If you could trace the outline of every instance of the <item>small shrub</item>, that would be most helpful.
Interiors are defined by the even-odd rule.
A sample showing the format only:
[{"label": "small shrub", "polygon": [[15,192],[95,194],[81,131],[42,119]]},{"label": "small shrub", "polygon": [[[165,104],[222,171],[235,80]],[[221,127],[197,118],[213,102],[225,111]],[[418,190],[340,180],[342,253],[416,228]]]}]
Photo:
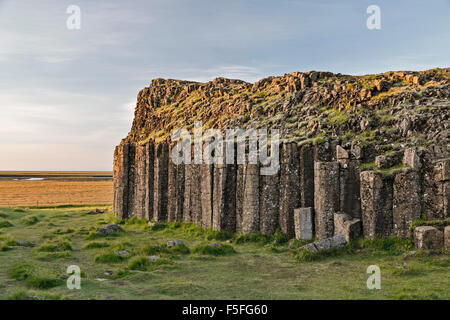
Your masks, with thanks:
[{"label": "small shrub", "polygon": [[57,229],[53,231],[53,234],[59,235],[70,234],[74,232],[74,230],[70,228],[65,228],[67,229],[62,230],[64,229]]},{"label": "small shrub", "polygon": [[39,222],[39,219],[35,216],[29,216],[22,218],[20,221],[21,224],[28,226],[33,225]]},{"label": "small shrub", "polygon": [[132,270],[136,270],[145,271],[150,263],[148,257],[135,257],[129,262],[128,269]]},{"label": "small shrub", "polygon": [[102,253],[104,254],[97,255],[95,258],[95,262],[100,263],[119,263],[128,259],[128,256],[124,256],[116,255],[113,253]]},{"label": "small shrub", "polygon": [[72,249],[71,245],[70,243],[66,241],[62,241],[55,244],[45,244],[39,247],[37,250],[41,252],[47,252],[66,251],[71,251]]},{"label": "small shrub", "polygon": [[108,243],[100,242],[89,242],[82,247],[85,249],[93,249],[109,247],[110,245]]},{"label": "small shrub", "polygon": [[14,208],[14,212],[20,213],[24,213],[27,211],[25,210],[20,208],[16,208],[15,210]]},{"label": "small shrub", "polygon": [[26,293],[27,292],[21,291],[19,291],[5,297],[5,300],[29,300],[31,295]]},{"label": "small shrub", "polygon": [[61,259],[69,259],[73,258],[71,252],[70,252],[64,251],[66,252],[55,252],[45,253],[38,256],[37,259],[41,261],[53,261]]},{"label": "small shrub", "polygon": [[425,269],[411,266],[409,267],[401,268],[393,270],[392,274],[400,276],[416,276],[421,275],[425,273]]},{"label": "small shrub", "polygon": [[6,300],[58,300],[62,299],[62,296],[58,294],[39,294],[38,296],[33,293],[28,293],[24,291],[17,291],[5,297]]},{"label": "small shrub", "polygon": [[11,223],[7,220],[2,220],[4,221],[0,221],[0,228],[6,228],[13,227],[13,224]]},{"label": "small shrub", "polygon": [[150,256],[153,255],[166,254],[170,253],[169,249],[164,245],[151,245],[143,248],[143,253]]},{"label": "small shrub", "polygon": [[28,279],[32,277],[34,273],[34,268],[31,264],[25,263],[24,264],[20,264],[15,266],[10,269],[9,268],[8,275],[9,277],[18,281],[23,281]]},{"label": "small shrub", "polygon": [[7,240],[6,243],[7,246],[20,246],[19,242],[15,240],[11,239],[9,240]]},{"label": "small shrub", "polygon": [[128,269],[133,270],[137,270],[144,271],[153,270],[163,265],[172,265],[173,263],[174,262],[169,259],[165,258],[159,258],[158,260],[151,262],[149,261],[148,257],[137,257],[130,261],[130,262],[128,266]]},{"label": "small shrub", "polygon": [[7,251],[12,250],[12,247],[8,246],[7,244],[2,242],[1,244],[0,242],[0,251],[3,252]]},{"label": "small shrub", "polygon": [[60,279],[54,278],[53,277],[41,276],[35,276],[26,280],[27,285],[34,288],[39,289],[47,289],[55,287],[60,285],[64,282]]},{"label": "small shrub", "polygon": [[196,253],[204,255],[212,255],[217,256],[231,254],[236,253],[236,252],[232,246],[226,244],[222,244],[219,246],[215,247],[208,245],[198,245],[194,247],[193,252]]},{"label": "small shrub", "polygon": [[294,256],[298,261],[303,262],[311,262],[320,260],[328,257],[335,256],[343,252],[341,251],[343,250],[334,249],[326,250],[315,252],[310,252],[305,249],[300,249],[294,253]]},{"label": "small shrub", "polygon": [[348,247],[348,250],[361,249],[365,249],[376,252],[386,252],[393,255],[399,255],[414,248],[413,241],[411,240],[405,240],[394,237],[388,237],[390,238],[385,238],[363,239],[361,238],[351,241]]},{"label": "small shrub", "polygon": [[126,220],[125,223],[125,225],[131,225],[146,226],[148,223],[149,222],[145,219],[140,219],[135,216],[131,218]]},{"label": "small shrub", "polygon": [[289,239],[287,235],[283,233],[281,229],[278,228],[275,232],[272,238],[278,244],[282,244],[288,242]]},{"label": "small shrub", "polygon": [[185,245],[183,244],[179,244],[181,245],[176,245],[168,249],[173,253],[182,254],[188,254],[190,253],[190,249]]},{"label": "small shrub", "polygon": [[249,243],[247,242],[254,243],[266,244],[270,241],[270,237],[261,233],[257,232],[257,233],[248,234],[248,235],[239,234],[235,235],[234,239],[233,240],[236,244]]},{"label": "small shrub", "polygon": [[166,229],[168,227],[167,223],[157,223],[153,225],[148,228],[152,231],[158,231]]}]

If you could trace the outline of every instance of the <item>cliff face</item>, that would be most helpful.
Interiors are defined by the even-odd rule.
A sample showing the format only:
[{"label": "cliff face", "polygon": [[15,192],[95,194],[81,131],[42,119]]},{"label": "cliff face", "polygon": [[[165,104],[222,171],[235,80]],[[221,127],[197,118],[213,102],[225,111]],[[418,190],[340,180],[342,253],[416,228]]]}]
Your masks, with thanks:
[{"label": "cliff face", "polygon": [[[396,235],[407,238],[412,221],[425,214],[430,218],[449,218],[450,188],[449,184],[450,98],[450,68],[415,72],[395,72],[357,77],[323,72],[292,73],[279,77],[269,77],[252,84],[242,81],[219,78],[207,83],[157,79],[139,92],[133,125],[129,134],[116,149],[114,159],[115,200],[113,209],[120,218],[136,216],[159,221],[189,221],[218,230],[249,232],[259,231],[271,235],[278,226],[291,237],[295,233],[294,209],[312,207],[315,234],[321,239],[337,233],[338,228],[335,219],[338,212],[348,214],[351,219],[359,221],[365,236]],[[248,163],[223,165],[207,164],[175,165],[170,159],[171,147],[170,134],[177,128],[192,129],[195,120],[202,121],[203,129],[222,129],[238,127],[245,129],[266,127],[280,130],[281,145],[279,173],[272,176],[260,176],[257,165]]]}]

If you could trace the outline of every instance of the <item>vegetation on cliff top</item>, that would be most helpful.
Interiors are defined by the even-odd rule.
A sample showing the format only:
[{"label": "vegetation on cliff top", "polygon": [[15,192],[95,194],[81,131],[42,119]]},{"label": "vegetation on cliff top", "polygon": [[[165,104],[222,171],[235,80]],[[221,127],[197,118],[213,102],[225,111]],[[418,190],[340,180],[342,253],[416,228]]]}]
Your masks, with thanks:
[{"label": "vegetation on cliff top", "polygon": [[330,140],[335,140],[344,145],[353,141],[367,146],[376,145],[380,152],[397,149],[410,145],[427,145],[434,144],[445,145],[449,142],[450,130],[449,119],[450,99],[450,68],[416,72],[388,72],[381,74],[361,76],[353,76],[320,72],[292,73],[277,77],[269,77],[252,84],[239,80],[219,78],[207,83],[173,80],[155,79],[148,88],[144,88],[139,94],[132,129],[127,139],[136,143],[144,143],[152,139],[157,143],[169,139],[172,131],[178,128],[192,129],[195,120],[202,121],[204,131],[209,128],[224,129],[229,127],[254,128],[266,127],[279,129],[282,141],[288,141],[300,143],[320,143]]}]

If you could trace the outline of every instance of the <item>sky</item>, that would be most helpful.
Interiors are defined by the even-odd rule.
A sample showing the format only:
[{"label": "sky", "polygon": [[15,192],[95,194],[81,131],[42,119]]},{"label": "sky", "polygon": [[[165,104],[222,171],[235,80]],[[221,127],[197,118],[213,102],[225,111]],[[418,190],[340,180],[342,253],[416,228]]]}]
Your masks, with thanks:
[{"label": "sky", "polygon": [[[205,81],[221,76],[253,82],[265,77],[298,71],[327,71],[358,75],[397,70],[425,70],[430,68],[450,66],[450,0],[364,0],[328,1],[282,0],[276,1],[254,0],[155,0],[151,1],[137,0],[0,0],[0,170],[111,170],[113,149],[130,131],[137,93],[155,78],[166,78]],[[381,29],[368,30],[366,22],[370,15],[366,11],[369,5],[379,5]],[[80,29],[70,30],[67,26],[69,5],[77,5],[81,11]]]}]

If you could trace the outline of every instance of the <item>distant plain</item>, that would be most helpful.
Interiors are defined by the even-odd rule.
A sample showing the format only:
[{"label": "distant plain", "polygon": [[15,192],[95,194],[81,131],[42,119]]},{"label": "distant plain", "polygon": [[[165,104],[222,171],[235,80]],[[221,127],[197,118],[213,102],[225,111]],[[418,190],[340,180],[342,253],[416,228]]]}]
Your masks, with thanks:
[{"label": "distant plain", "polygon": [[30,206],[51,206],[71,204],[111,204],[113,199],[113,193],[112,172],[87,172],[76,171],[68,172],[46,171],[0,171],[0,206],[5,207]]}]

